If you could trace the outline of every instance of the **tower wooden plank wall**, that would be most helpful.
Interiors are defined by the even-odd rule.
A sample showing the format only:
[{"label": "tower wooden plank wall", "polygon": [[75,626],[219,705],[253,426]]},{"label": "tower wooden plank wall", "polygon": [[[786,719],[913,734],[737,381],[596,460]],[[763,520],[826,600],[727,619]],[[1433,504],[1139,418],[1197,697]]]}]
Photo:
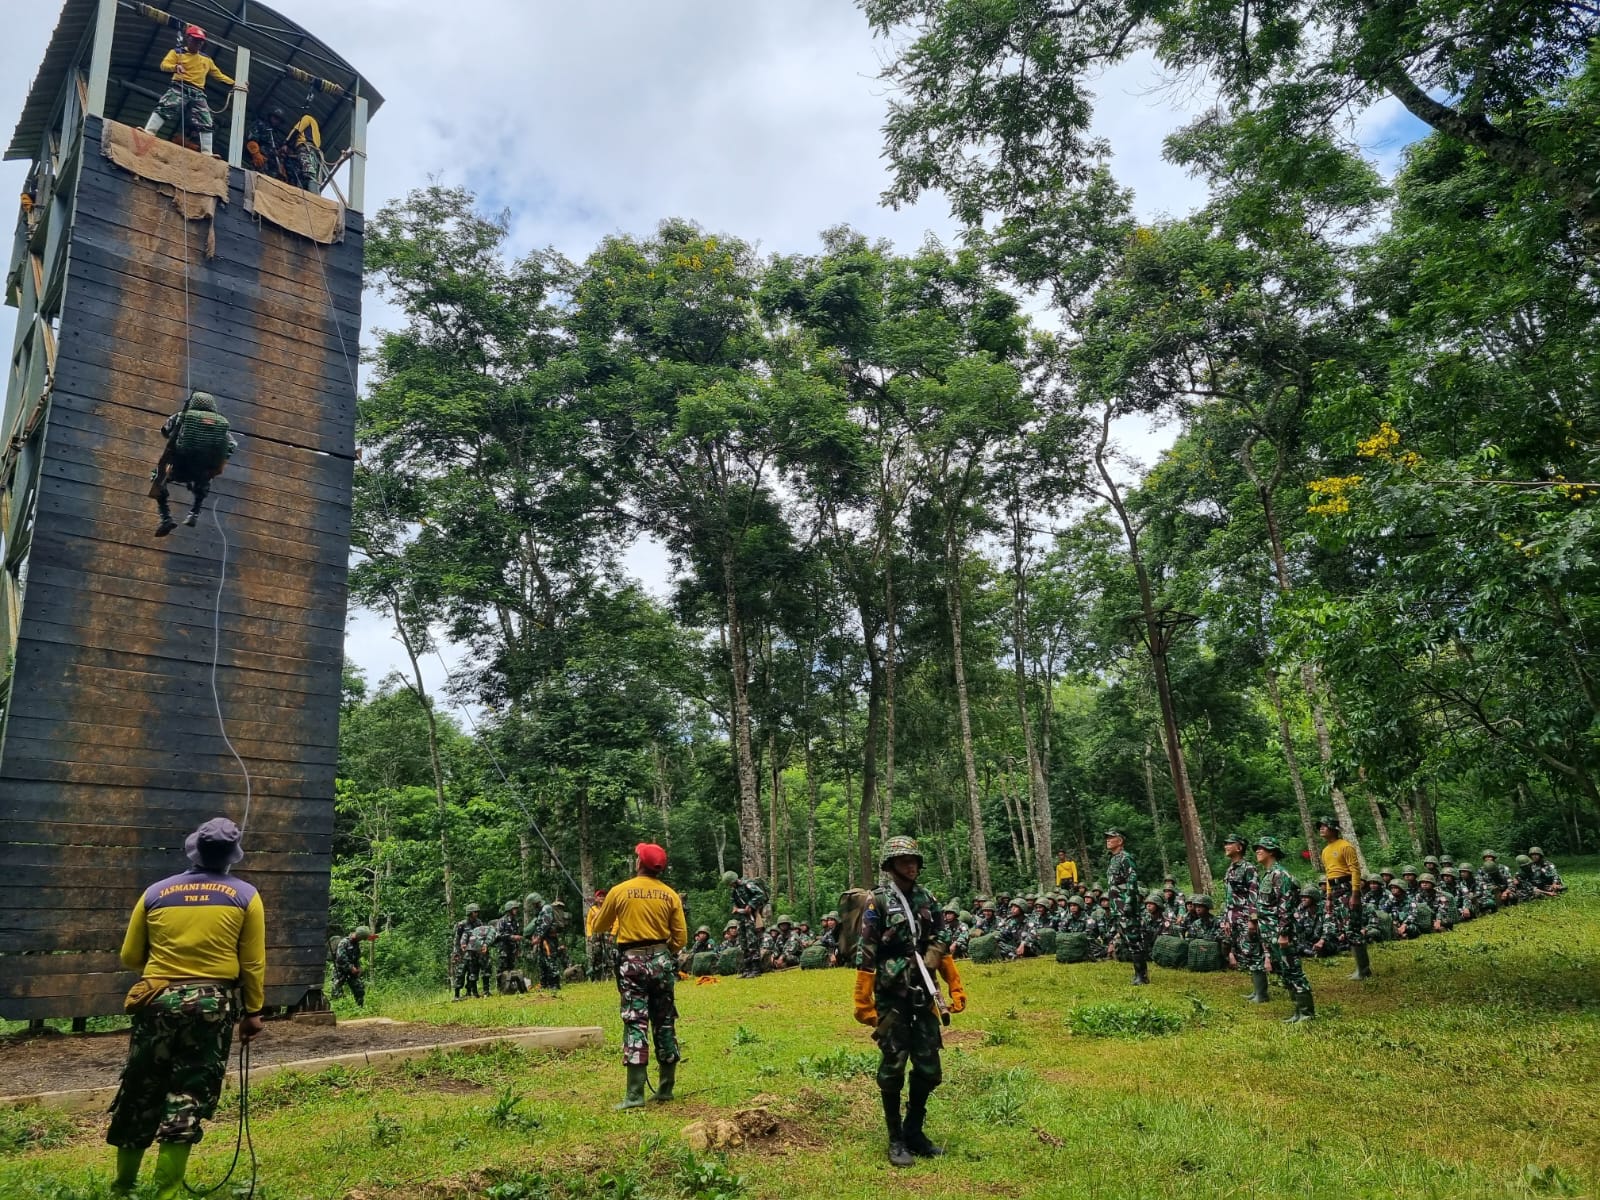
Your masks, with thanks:
[{"label": "tower wooden plank wall", "polygon": [[[23,604],[14,684],[0,756],[0,1017],[73,1017],[117,1012],[131,979],[116,960],[128,914],[144,885],[184,867],[182,838],[202,820],[220,814],[242,818],[245,782],[219,731],[212,690],[213,617],[223,546],[209,509],[218,511],[229,545],[216,684],[229,734],[255,781],[241,875],[261,887],[268,914],[268,1003],[294,1003],[323,980],[349,537],[362,250],[361,217],[351,212],[344,241],[326,248],[253,218],[242,210],[242,172],[232,171],[230,202],[217,210],[215,258],[205,258],[206,223],[186,221],[155,185],[120,170],[100,154],[100,120],[90,117],[86,131],[38,510]],[[164,444],[158,428],[192,386],[214,393],[240,444],[198,524],[156,541],[147,480]],[[187,507],[187,492],[174,489],[174,511]]]}]

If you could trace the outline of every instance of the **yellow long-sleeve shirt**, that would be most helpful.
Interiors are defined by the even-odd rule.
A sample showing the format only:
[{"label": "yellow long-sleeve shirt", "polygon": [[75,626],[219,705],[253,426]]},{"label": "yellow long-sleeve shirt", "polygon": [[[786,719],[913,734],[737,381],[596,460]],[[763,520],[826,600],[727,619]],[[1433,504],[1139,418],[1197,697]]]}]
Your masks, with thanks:
[{"label": "yellow long-sleeve shirt", "polygon": [[665,942],[674,954],[687,943],[687,929],[681,899],[674,890],[649,875],[641,874],[610,889],[593,922],[593,933],[614,932],[619,945],[625,946],[631,943]]},{"label": "yellow long-sleeve shirt", "polygon": [[175,981],[189,979],[238,980],[246,1013],[257,1013],[264,1005],[265,945],[264,907],[255,886],[234,876],[195,869],[152,884],[135,904],[121,950],[121,960],[127,969],[142,972],[143,977]]},{"label": "yellow long-sleeve shirt", "polygon": [[232,86],[235,81],[218,69],[214,61],[208,55],[173,49],[168,51],[160,66],[162,72],[198,88],[203,88],[209,79],[214,79],[227,86]]},{"label": "yellow long-sleeve shirt", "polygon": [[1058,888],[1068,882],[1076,883],[1078,879],[1078,872],[1076,862],[1070,859],[1056,863],[1056,884]]},{"label": "yellow long-sleeve shirt", "polygon": [[1359,863],[1354,847],[1350,842],[1341,837],[1325,844],[1321,852],[1322,868],[1330,883],[1337,878],[1348,877],[1352,890],[1359,891],[1361,886]]}]

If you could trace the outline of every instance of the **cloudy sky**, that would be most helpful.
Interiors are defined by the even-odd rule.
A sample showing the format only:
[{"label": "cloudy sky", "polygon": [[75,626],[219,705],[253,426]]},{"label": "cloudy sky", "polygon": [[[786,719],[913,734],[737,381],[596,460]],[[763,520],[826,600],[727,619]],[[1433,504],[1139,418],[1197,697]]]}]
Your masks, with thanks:
[{"label": "cloudy sky", "polygon": [[[954,230],[939,196],[898,212],[877,203],[888,179],[880,155],[886,92],[876,78],[887,51],[850,0],[484,0],[460,7],[416,0],[275,0],[274,7],[327,42],[370,78],[387,100],[369,130],[368,211],[434,177],[473,188],[487,207],[512,211],[515,250],[547,245],[580,259],[608,232],[647,232],[663,216],[684,216],[772,251],[811,251],[820,230],[842,222],[910,249],[930,231],[949,239]],[[1114,69],[1100,81],[1099,131],[1110,139],[1119,180],[1135,189],[1143,215],[1183,214],[1202,198],[1196,184],[1160,158],[1161,139],[1205,100],[1164,91],[1148,59]],[[0,56],[0,121],[19,110],[58,14],[49,0],[9,4]],[[401,659],[380,621],[354,613],[347,650],[375,682]],[[1379,163],[1389,167],[1416,129],[1395,107],[1381,107],[1365,117],[1358,135]],[[629,556],[633,570],[658,590],[668,568],[660,551],[646,544]],[[23,180],[23,163],[0,166],[0,190],[14,196]],[[1131,431],[1146,459],[1160,450],[1162,435]],[[10,346],[12,312],[0,314],[0,334]],[[370,306],[368,328],[385,315]],[[187,17],[179,0],[162,6]]]}]

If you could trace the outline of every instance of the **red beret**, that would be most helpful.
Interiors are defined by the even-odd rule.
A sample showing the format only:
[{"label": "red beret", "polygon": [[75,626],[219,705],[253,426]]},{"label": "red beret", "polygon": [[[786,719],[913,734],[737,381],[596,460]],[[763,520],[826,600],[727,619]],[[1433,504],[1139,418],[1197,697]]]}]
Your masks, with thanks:
[{"label": "red beret", "polygon": [[635,852],[643,869],[658,871],[664,869],[667,864],[667,855],[665,850],[659,845],[652,843],[638,843],[635,848]]}]

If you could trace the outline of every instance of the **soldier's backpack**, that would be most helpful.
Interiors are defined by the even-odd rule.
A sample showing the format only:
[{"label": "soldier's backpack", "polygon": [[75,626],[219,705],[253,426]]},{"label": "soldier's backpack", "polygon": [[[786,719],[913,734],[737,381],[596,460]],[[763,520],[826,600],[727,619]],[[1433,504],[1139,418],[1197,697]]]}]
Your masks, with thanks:
[{"label": "soldier's backpack", "polygon": [[1059,936],[1057,930],[1046,928],[1042,928],[1035,935],[1037,954],[1041,957],[1047,957],[1055,954]]},{"label": "soldier's backpack", "polygon": [[737,975],[741,969],[741,952],[736,948],[723,950],[717,958],[717,974],[725,976]]},{"label": "soldier's backpack", "polygon": [[1090,940],[1086,931],[1059,933],[1056,944],[1056,959],[1058,963],[1080,963],[1088,960]]},{"label": "soldier's backpack", "polygon": [[1182,938],[1169,935],[1164,935],[1156,938],[1152,947],[1151,958],[1157,965],[1169,969],[1183,969],[1187,967],[1189,954],[1188,945]]},{"label": "soldier's backpack", "polygon": [[173,453],[184,465],[193,469],[213,474],[220,470],[229,457],[229,421],[220,414],[191,407],[181,416],[174,434]]},{"label": "soldier's backpack", "polygon": [[1221,970],[1223,962],[1221,946],[1217,940],[1198,938],[1187,941],[1187,964],[1189,971],[1208,972]]},{"label": "soldier's backpack", "polygon": [[993,963],[999,958],[1000,948],[995,935],[989,934],[971,940],[968,949],[969,956],[974,963]]},{"label": "soldier's backpack", "polygon": [[691,974],[698,976],[713,975],[717,973],[719,958],[718,953],[711,951],[697,952],[693,957],[691,963]]},{"label": "soldier's backpack", "polygon": [[803,949],[800,959],[800,967],[805,970],[820,969],[828,967],[828,949],[820,944],[814,944]]},{"label": "soldier's backpack", "polygon": [[872,896],[871,890],[856,888],[843,891],[838,900],[839,923],[837,927],[838,945],[838,961],[842,964],[853,966],[857,946],[860,940],[863,915]]}]

